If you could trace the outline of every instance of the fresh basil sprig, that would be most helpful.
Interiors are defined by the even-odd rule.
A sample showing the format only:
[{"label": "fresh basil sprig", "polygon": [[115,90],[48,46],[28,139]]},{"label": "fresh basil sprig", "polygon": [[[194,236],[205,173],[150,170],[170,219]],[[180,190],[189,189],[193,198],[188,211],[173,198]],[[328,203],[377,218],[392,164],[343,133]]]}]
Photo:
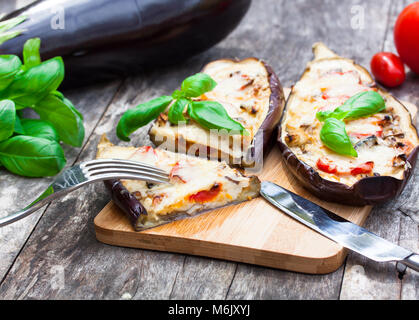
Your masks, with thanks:
[{"label": "fresh basil sprig", "polygon": [[385,102],[381,95],[374,91],[366,91],[357,94],[347,100],[344,104],[337,108],[333,111],[323,111],[317,112],[316,116],[319,121],[324,121],[328,118],[332,117],[341,120],[353,120],[372,115],[376,113],[380,112],[385,109]]},{"label": "fresh basil sprig", "polygon": [[128,110],[125,112],[118,123],[116,132],[118,137],[122,140],[126,141],[130,141],[129,135],[135,131],[139,128],[147,124],[158,117],[158,115],[164,111],[170,103],[172,101],[172,97],[168,96],[163,96],[139,105],[136,108]]},{"label": "fresh basil sprig", "polygon": [[327,118],[320,132],[320,138],[323,143],[329,148],[339,154],[350,156],[357,157],[358,155],[352,144],[348,135],[346,131],[344,122],[335,118]]},{"label": "fresh basil sprig", "polygon": [[211,129],[226,130],[234,134],[248,135],[249,134],[241,124],[230,117],[225,109],[220,103],[213,101],[197,101],[192,99],[200,96],[207,92],[212,91],[218,84],[208,75],[201,72],[187,78],[182,82],[180,90],[175,90],[171,96],[163,96],[142,104],[125,112],[118,123],[116,132],[118,137],[122,140],[129,141],[129,135],[141,127],[146,125],[157,117],[169,107],[168,114],[168,119],[170,123],[177,125],[181,122],[187,122],[189,119],[185,117],[185,111],[190,118],[206,129]]},{"label": "fresh basil sprig", "polygon": [[[73,146],[81,147],[84,137],[83,116],[63,94],[57,90],[64,78],[64,64],[61,57],[55,57],[46,61],[41,61],[39,50],[40,46],[40,38],[26,40],[23,50],[23,65],[19,57],[12,55],[0,55],[0,164],[13,173],[24,176],[33,177],[53,176],[63,169],[66,161],[60,142]],[[40,119],[32,119],[22,118],[24,108],[31,108],[39,115]],[[2,26],[0,22],[0,32]]]},{"label": "fresh basil sprig", "polygon": [[346,131],[344,120],[354,120],[372,115],[382,111],[385,109],[385,102],[381,95],[374,91],[366,91],[357,94],[347,100],[344,104],[332,111],[321,111],[316,113],[316,118],[320,121],[325,122],[320,133],[320,137],[323,143],[329,148],[339,154],[357,157],[357,153],[352,144]]}]

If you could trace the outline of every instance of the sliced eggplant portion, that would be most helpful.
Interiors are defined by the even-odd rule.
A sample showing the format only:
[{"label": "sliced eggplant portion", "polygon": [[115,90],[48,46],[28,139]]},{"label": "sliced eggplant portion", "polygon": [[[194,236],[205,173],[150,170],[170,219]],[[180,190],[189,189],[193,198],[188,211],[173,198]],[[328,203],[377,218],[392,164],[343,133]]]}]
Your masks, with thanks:
[{"label": "sliced eggplant portion", "polygon": [[203,95],[195,100],[205,100],[216,101],[223,105],[230,117],[242,124],[250,134],[247,136],[223,134],[213,134],[193,121],[189,121],[185,126],[175,126],[169,122],[166,114],[162,114],[152,125],[149,132],[151,140],[157,145],[161,145],[170,150],[180,152],[186,152],[191,155],[214,159],[224,160],[231,165],[242,167],[254,167],[263,162],[263,155],[268,151],[271,140],[278,124],[285,101],[282,87],[279,80],[271,68],[264,62],[255,58],[249,58],[242,60],[221,59],[211,62],[204,67],[202,72],[210,75],[217,83],[214,90]]},{"label": "sliced eggplant portion", "polygon": [[160,184],[150,184],[144,181],[136,180],[120,180],[106,181],[105,184],[117,206],[126,214],[136,231],[140,231],[170,222],[199,214],[203,212],[224,206],[249,200],[259,196],[260,182],[256,176],[244,176],[238,169],[230,168],[225,162],[213,161],[196,157],[192,157],[160,149],[154,149],[150,146],[134,147],[115,146],[103,135],[98,145],[97,158],[127,159],[149,164],[166,171],[169,175],[169,182]]},{"label": "sliced eggplant portion", "polygon": [[27,17],[25,21],[9,31],[23,30],[22,34],[0,45],[0,53],[21,55],[23,45],[28,38],[40,37],[42,42],[40,52],[43,60],[56,56],[62,56],[66,66],[66,75],[63,85],[74,87],[108,80],[142,71],[146,68],[176,63],[211,47],[228,35],[239,23],[249,8],[251,0],[191,0],[187,1],[171,0],[97,0],[93,1],[79,0],[42,0],[16,11],[4,17],[2,21],[21,15]]},{"label": "sliced eggplant portion", "polygon": [[[315,58],[310,62],[301,78],[293,87],[285,107],[279,126],[278,139],[279,147],[290,170],[303,186],[321,199],[351,205],[374,205],[395,197],[401,193],[414,169],[419,148],[418,134],[408,110],[400,101],[384,90],[376,85],[368,71],[353,61],[339,56],[321,43],[316,43],[313,47]],[[358,154],[358,157],[345,156],[337,154],[325,146],[320,139],[319,132],[323,124],[315,117],[318,111],[334,110],[355,94],[369,90],[374,90],[384,98],[386,106],[385,110],[371,116],[355,120],[345,120],[346,130]]]}]

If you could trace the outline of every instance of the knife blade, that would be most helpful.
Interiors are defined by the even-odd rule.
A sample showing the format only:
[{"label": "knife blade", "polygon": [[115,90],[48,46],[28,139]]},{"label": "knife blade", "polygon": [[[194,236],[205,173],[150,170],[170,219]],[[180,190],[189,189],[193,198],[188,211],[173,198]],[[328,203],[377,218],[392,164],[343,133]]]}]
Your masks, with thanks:
[{"label": "knife blade", "polygon": [[265,199],[285,213],[307,226],[344,247],[356,252],[368,258],[378,262],[399,262],[419,272],[419,255],[392,243],[359,226],[308,200],[294,193],[271,182],[263,181],[261,187],[261,194]]}]

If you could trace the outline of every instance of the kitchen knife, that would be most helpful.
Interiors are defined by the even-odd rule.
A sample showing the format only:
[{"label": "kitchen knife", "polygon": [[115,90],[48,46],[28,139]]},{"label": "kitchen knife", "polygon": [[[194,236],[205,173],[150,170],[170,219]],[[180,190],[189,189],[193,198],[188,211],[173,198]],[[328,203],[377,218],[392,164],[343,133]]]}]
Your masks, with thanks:
[{"label": "kitchen knife", "polygon": [[399,262],[419,272],[419,255],[394,244],[376,235],[361,227],[346,220],[308,200],[285,189],[271,182],[262,182],[260,193],[264,198],[290,216],[326,237],[351,250],[378,262]]}]

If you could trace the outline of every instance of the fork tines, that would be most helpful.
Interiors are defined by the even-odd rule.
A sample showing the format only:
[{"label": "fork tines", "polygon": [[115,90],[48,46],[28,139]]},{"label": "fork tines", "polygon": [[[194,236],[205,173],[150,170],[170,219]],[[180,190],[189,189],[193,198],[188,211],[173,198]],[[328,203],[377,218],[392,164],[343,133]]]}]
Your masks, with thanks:
[{"label": "fork tines", "polygon": [[127,160],[113,159],[99,159],[82,163],[80,166],[88,177],[92,179],[133,179],[144,180],[149,182],[164,183],[169,181],[168,174],[163,170],[145,163]]}]

